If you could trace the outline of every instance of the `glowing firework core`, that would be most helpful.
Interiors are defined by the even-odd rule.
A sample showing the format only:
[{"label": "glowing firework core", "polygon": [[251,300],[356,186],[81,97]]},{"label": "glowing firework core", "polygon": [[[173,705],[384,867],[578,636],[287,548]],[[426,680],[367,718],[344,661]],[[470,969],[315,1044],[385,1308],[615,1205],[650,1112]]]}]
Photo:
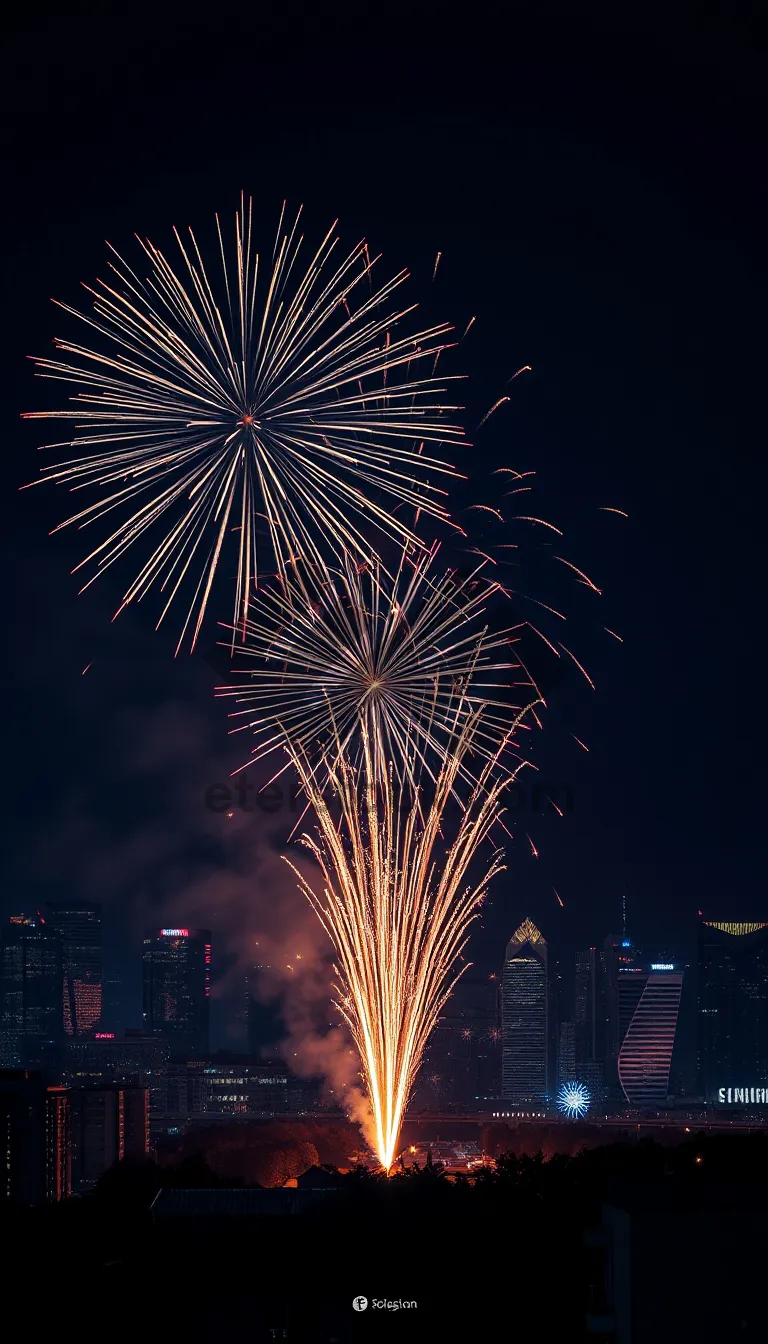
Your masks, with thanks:
[{"label": "glowing firework core", "polygon": [[398,779],[411,781],[422,764],[433,775],[453,747],[458,723],[480,706],[483,711],[474,742],[474,761],[463,764],[460,778],[467,782],[483,760],[493,755],[523,713],[518,690],[508,695],[509,670],[520,666],[510,654],[516,628],[489,633],[481,618],[498,585],[479,579],[480,567],[464,580],[435,569],[432,555],[405,548],[394,576],[375,563],[361,569],[349,555],[338,569],[294,566],[290,577],[253,595],[252,617],[239,632],[237,673],[245,672],[248,680],[219,690],[247,707],[232,715],[257,734],[256,759],[283,745],[286,738],[314,759],[319,751],[335,755],[337,738],[344,749],[363,725],[373,743],[372,758],[386,773],[392,763]]}]

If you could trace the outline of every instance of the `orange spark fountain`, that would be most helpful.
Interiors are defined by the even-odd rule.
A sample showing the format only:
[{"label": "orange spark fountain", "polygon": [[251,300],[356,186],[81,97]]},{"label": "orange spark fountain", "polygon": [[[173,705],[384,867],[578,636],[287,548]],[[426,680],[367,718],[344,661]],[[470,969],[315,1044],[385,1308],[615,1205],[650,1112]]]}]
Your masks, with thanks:
[{"label": "orange spark fountain", "polygon": [[[477,918],[490,880],[503,868],[503,852],[496,849],[479,882],[466,881],[469,865],[501,814],[501,793],[513,775],[499,768],[499,753],[485,764],[465,804],[455,798],[463,762],[479,735],[483,710],[457,721],[455,740],[434,779],[423,773],[417,787],[399,787],[393,771],[378,759],[379,742],[361,725],[362,751],[355,765],[339,742],[335,758],[313,767],[300,747],[291,753],[318,823],[317,835],[301,837],[321,868],[322,883],[311,884],[286,858],[331,940],[336,953],[336,1004],[356,1043],[372,1113],[375,1150],[386,1171],[392,1164],[407,1102],[430,1033],[460,973],[455,967],[467,941],[469,925]],[[342,817],[336,822],[327,798],[328,777]],[[450,826],[455,826],[452,843],[444,839]]]}]

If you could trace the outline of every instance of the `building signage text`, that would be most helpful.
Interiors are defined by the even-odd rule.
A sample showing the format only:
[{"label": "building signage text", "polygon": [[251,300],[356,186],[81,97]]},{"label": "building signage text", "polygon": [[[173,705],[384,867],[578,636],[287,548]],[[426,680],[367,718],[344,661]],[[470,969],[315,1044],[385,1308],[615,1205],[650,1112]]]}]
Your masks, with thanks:
[{"label": "building signage text", "polygon": [[718,1091],[718,1103],[722,1105],[729,1105],[740,1104],[744,1105],[753,1104],[759,1104],[764,1105],[768,1104],[768,1086],[760,1087],[720,1087]]}]

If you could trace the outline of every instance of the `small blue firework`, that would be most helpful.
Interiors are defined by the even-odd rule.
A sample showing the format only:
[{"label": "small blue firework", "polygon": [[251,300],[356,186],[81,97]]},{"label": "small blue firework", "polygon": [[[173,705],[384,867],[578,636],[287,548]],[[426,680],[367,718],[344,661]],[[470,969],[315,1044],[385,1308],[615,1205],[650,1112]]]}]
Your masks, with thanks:
[{"label": "small blue firework", "polygon": [[568,1118],[577,1119],[585,1115],[589,1108],[590,1102],[590,1094],[588,1089],[583,1083],[569,1082],[561,1086],[558,1093],[557,1104],[561,1112]]}]

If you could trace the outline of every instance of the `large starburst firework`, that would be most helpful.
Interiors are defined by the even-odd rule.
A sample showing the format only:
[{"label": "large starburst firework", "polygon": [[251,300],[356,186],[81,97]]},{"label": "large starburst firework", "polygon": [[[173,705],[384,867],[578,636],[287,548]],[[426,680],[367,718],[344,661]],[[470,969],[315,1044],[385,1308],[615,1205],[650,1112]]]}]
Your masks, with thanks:
[{"label": "large starburst firework", "polygon": [[481,705],[485,711],[472,736],[472,751],[464,754],[460,776],[474,778],[486,760],[495,755],[501,737],[507,737],[511,753],[518,749],[510,735],[538,696],[513,653],[520,625],[490,632],[483,618],[499,584],[484,580],[481,564],[467,578],[435,570],[432,555],[405,547],[393,575],[376,561],[364,567],[348,554],[338,569],[294,569],[288,579],[256,593],[239,653],[237,672],[248,671],[248,680],[219,691],[245,706],[232,715],[258,737],[252,758],[257,760],[290,741],[312,760],[328,752],[337,740],[345,750],[364,731],[373,747],[371,760],[385,772],[393,767],[398,781],[413,783],[417,770],[433,776],[454,746],[458,727]]},{"label": "large starburst firework", "polygon": [[[408,335],[405,321],[415,305],[400,307],[392,300],[408,273],[403,270],[377,288],[371,283],[374,264],[364,240],[338,261],[335,224],[305,261],[298,214],[292,225],[280,222],[271,260],[264,262],[256,251],[250,202],[243,201],[236,219],[234,248],[228,253],[218,221],[217,264],[209,267],[191,229],[187,242],[175,231],[180,257],[175,265],[149,240],[140,240],[142,266],[134,268],[112,248],[111,281],[97,281],[90,315],[59,304],[88,327],[92,345],[58,338],[55,345],[70,359],[36,359],[39,374],[76,387],[68,409],[31,412],[29,417],[73,424],[73,437],[46,448],[70,448],[76,455],[42,468],[42,478],[98,495],[59,525],[82,528],[109,519],[108,533],[79,564],[95,569],[89,583],[150,533],[149,553],[125,592],[121,607],[157,588],[162,592],[161,621],[181,589],[188,596],[180,643],[198,638],[216,575],[231,550],[235,621],[246,615],[260,571],[284,568],[298,555],[317,561],[343,549],[370,554],[369,529],[421,546],[407,520],[419,511],[446,519],[444,493],[430,478],[454,472],[428,445],[463,442],[463,432],[450,420],[457,407],[444,401],[446,379],[433,376],[450,327],[444,323]],[[261,531],[269,536],[266,558],[262,553]]]}]

